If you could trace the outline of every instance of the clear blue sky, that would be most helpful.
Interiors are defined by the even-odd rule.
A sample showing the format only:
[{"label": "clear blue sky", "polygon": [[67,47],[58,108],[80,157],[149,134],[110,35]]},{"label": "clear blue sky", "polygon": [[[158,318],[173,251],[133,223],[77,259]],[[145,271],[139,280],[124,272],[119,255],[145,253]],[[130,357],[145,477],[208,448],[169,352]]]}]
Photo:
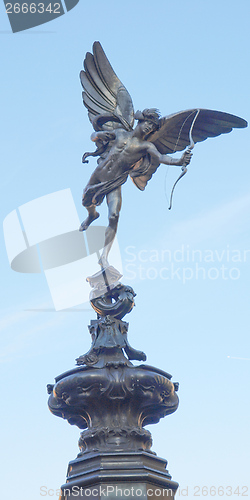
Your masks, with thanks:
[{"label": "clear blue sky", "polygon": [[[153,435],[155,452],[169,461],[169,471],[182,488],[189,486],[189,498],[193,498],[193,486],[248,486],[250,496],[249,467],[249,372],[250,366],[249,321],[250,209],[249,128],[197,144],[188,173],[176,188],[173,209],[169,213],[167,200],[178,171],[161,165],[143,194],[129,181],[123,188],[123,205],[118,237],[123,264],[124,282],[134,287],[137,294],[135,310],[125,318],[130,323],[129,336],[131,344],[147,353],[147,362],[171,373],[180,384],[180,405],[178,411],[149,429]],[[116,72],[131,94],[135,108],[157,107],[165,115],[187,108],[198,107],[222,110],[250,120],[249,89],[249,1],[228,2],[224,0],[175,1],[157,0],[149,4],[143,0],[120,2],[110,0],[90,2],[81,1],[70,13],[41,27],[18,34],[11,33],[8,19],[1,4],[1,165],[1,219],[20,206],[39,197],[67,188],[71,189],[80,220],[85,216],[81,203],[81,193],[95,164],[94,158],[89,165],[81,165],[81,155],[92,146],[89,137],[92,131],[82,100],[78,74],[85,54],[96,39],[101,42]],[[87,326],[94,314],[89,307],[55,312],[44,274],[21,274],[10,269],[1,232],[1,426],[2,476],[5,480],[1,488],[1,496],[23,500],[39,500],[41,485],[56,491],[64,481],[68,462],[76,457],[79,430],[50,414],[47,408],[46,383],[53,383],[54,377],[74,366],[74,359],[88,350],[90,342]],[[106,224],[106,207],[103,205],[100,223]],[[165,274],[172,263],[174,275]]]}]

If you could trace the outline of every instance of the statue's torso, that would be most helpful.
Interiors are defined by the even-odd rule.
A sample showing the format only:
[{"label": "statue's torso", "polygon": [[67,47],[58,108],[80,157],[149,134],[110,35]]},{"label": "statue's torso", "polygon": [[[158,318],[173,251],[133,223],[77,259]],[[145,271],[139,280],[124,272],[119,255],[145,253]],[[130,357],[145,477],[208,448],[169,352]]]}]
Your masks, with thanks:
[{"label": "statue's torso", "polygon": [[125,172],[129,172],[135,163],[147,153],[149,143],[137,137],[133,136],[133,132],[128,132],[122,129],[117,129],[116,133],[116,137],[107,157],[103,161],[99,162],[96,172],[101,182],[113,179],[118,176],[123,174]]}]

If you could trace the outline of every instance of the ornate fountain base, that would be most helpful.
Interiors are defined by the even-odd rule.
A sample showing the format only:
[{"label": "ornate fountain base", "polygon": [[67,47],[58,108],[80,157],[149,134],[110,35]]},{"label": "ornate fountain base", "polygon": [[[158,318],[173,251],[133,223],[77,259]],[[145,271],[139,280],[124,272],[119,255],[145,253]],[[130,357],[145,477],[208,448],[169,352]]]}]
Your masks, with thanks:
[{"label": "ornate fountain base", "polygon": [[61,500],[67,500],[75,498],[85,498],[101,500],[105,498],[116,499],[136,498],[143,497],[144,500],[155,500],[160,498],[174,498],[176,492],[178,487],[178,483],[174,482],[166,469],[167,461],[147,452],[124,452],[122,453],[95,453],[80,457],[70,462],[69,464],[66,482],[61,488],[62,492],[61,496]]},{"label": "ornate fountain base", "polygon": [[128,366],[125,356],[120,352],[120,358],[109,360],[105,367],[99,368],[85,366],[76,368],[65,373],[56,378],[56,384],[49,386],[50,397],[48,403],[50,410],[54,415],[67,419],[71,425],[77,425],[82,431],[79,441],[80,455],[88,453],[150,451],[152,444],[152,440],[150,432],[144,429],[145,425],[156,423],[162,418],[176,411],[179,401],[176,392],[178,384],[171,382],[171,375],[156,368],[146,365],[133,366],[131,362]]},{"label": "ornate fountain base", "polygon": [[[48,385],[49,399],[48,403],[50,411],[55,415],[65,419],[72,425],[76,425],[82,430],[79,441],[80,454],[69,465],[66,484],[62,486],[61,500],[88,497],[92,499],[106,497],[123,499],[138,496],[154,500],[160,496],[174,497],[179,484],[173,482],[166,468],[167,461],[158,457],[151,451],[152,439],[150,432],[143,427],[156,423],[163,417],[176,411],[179,402],[177,394],[178,384],[171,381],[171,375],[154,367],[143,364],[134,366],[130,360],[145,361],[146,355],[141,351],[136,350],[129,344],[127,336],[128,324],[122,320],[123,316],[133,308],[135,292],[130,288],[118,283],[112,289],[107,286],[103,295],[92,297],[91,303],[97,314],[97,319],[90,322],[89,329],[92,339],[92,345],[88,352],[77,359],[77,367],[57,377],[54,385]],[[98,284],[104,270],[91,278]]]},{"label": "ornate fountain base", "polygon": [[82,430],[79,441],[80,452],[77,458],[69,463],[66,483],[62,487],[61,500],[80,498],[120,498],[139,496],[150,499],[155,499],[162,495],[173,498],[178,487],[176,482],[171,481],[171,477],[166,469],[167,461],[157,457],[151,450],[152,440],[150,432],[143,427],[148,424],[156,423],[163,417],[174,412],[178,408],[177,383],[171,383],[171,375],[148,365],[133,366],[123,355],[120,348],[111,361],[106,351],[106,366],[99,367],[84,366],[75,368],[56,378],[56,384],[50,387],[49,407],[52,413],[65,419],[71,424],[76,425]]}]

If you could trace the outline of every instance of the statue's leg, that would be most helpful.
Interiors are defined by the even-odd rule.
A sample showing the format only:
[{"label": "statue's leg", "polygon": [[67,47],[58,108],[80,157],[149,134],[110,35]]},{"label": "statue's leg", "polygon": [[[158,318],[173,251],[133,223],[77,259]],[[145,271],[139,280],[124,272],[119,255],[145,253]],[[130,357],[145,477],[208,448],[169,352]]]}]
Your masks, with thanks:
[{"label": "statue's leg", "polygon": [[104,268],[108,266],[108,256],[116,234],[118,225],[119,215],[121,208],[122,199],[121,192],[121,186],[120,186],[114,190],[107,195],[106,199],[108,207],[108,214],[109,224],[105,232],[105,237],[104,248],[100,259],[99,264]]},{"label": "statue's leg", "polygon": [[96,210],[96,206],[94,205],[90,205],[92,206],[86,207],[88,212],[88,216],[82,223],[79,228],[79,231],[85,231],[93,221],[97,219],[100,215]]},{"label": "statue's leg", "polygon": [[85,188],[83,192],[82,201],[82,205],[86,208],[88,212],[88,216],[82,223],[79,228],[79,231],[85,231],[93,221],[97,219],[100,215],[96,210],[96,206],[93,202],[92,200],[95,193],[96,189],[94,189],[100,182],[99,176],[98,173],[98,167],[97,167],[91,176],[88,183]]},{"label": "statue's leg", "polygon": [[86,208],[88,212],[88,216],[82,223],[79,228],[79,231],[85,231],[93,221],[97,219],[100,215],[96,210],[96,205],[92,202],[93,194],[94,193],[88,194],[91,187],[96,185],[97,183],[98,185],[99,180],[96,174],[96,169],[93,174],[91,176],[87,185],[84,190],[82,198],[82,205]]}]

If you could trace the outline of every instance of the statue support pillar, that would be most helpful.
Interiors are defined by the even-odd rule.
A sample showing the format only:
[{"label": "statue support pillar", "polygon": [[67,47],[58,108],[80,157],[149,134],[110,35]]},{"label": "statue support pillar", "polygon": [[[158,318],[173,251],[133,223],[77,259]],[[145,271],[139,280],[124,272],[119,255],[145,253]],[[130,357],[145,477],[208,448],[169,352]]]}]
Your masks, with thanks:
[{"label": "statue support pillar", "polygon": [[61,500],[88,497],[92,499],[138,497],[155,499],[164,496],[168,498],[174,497],[178,487],[166,469],[167,461],[158,457],[151,451],[152,441],[151,433],[143,427],[156,422],[177,410],[179,400],[177,394],[178,384],[171,381],[171,374],[145,364],[133,365],[132,360],[145,361],[147,357],[144,353],[133,348],[127,340],[128,324],[122,320],[123,316],[133,308],[135,294],[131,287],[126,287],[117,281],[117,275],[113,274],[113,283],[104,286],[102,281],[100,296],[100,276],[106,272],[103,270],[95,276],[87,279],[94,288],[90,300],[93,307],[97,311],[97,319],[91,321],[89,328],[92,339],[92,344],[89,352],[77,358],[77,367],[57,377],[54,385],[48,385],[49,399],[48,403],[50,411],[55,415],[65,419],[72,425],[76,425],[82,430],[79,441],[80,451],[76,459],[69,463],[66,482],[62,487]]}]

